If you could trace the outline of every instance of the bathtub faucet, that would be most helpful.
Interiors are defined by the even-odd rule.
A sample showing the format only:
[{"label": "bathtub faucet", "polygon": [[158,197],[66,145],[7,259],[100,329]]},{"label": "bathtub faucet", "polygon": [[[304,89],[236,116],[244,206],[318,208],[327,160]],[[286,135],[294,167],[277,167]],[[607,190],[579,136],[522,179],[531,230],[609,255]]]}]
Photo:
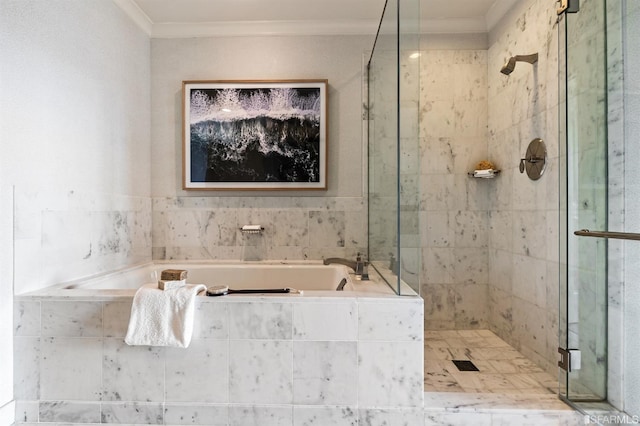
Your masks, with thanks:
[{"label": "bathtub faucet", "polygon": [[362,257],[360,253],[358,253],[355,261],[350,260],[342,258],[328,258],[323,260],[323,264],[327,265],[332,264],[340,264],[349,267],[354,270],[357,280],[369,280],[368,271],[368,262],[363,261]]}]

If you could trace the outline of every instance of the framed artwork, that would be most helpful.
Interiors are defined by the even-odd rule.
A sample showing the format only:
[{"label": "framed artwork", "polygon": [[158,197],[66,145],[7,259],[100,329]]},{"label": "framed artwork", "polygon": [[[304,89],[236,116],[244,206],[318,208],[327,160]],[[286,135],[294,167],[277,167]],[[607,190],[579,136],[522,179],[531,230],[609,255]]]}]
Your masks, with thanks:
[{"label": "framed artwork", "polygon": [[326,190],[327,183],[327,80],[290,80],[286,81],[183,81],[183,188],[187,190]]}]

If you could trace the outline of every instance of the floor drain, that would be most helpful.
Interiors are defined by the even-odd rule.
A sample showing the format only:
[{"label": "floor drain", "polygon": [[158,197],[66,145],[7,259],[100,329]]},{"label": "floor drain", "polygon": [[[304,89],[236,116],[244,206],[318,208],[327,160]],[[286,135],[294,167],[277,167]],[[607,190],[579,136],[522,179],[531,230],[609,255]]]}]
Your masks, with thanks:
[{"label": "floor drain", "polygon": [[455,364],[459,371],[479,371],[479,370],[471,361],[467,360],[453,360],[451,361]]}]

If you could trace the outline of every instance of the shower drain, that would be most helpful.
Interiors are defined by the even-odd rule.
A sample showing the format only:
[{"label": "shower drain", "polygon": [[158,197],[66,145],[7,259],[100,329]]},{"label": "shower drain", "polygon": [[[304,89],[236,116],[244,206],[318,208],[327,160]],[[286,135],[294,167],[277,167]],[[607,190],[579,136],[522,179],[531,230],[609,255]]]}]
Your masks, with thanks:
[{"label": "shower drain", "polygon": [[452,361],[458,369],[460,371],[479,371],[479,370],[471,361],[467,360],[452,360]]}]

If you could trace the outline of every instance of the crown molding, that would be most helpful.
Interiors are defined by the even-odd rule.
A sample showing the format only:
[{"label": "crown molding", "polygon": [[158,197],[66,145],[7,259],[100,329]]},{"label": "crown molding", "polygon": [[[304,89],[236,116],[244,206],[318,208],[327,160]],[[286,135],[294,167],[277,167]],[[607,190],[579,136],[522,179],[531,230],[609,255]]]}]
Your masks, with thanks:
[{"label": "crown molding", "polygon": [[151,38],[179,38],[202,37],[239,36],[277,36],[300,35],[374,35],[377,28],[377,21],[306,21],[246,21],[224,22],[192,23],[166,23],[154,24],[151,34]]},{"label": "crown molding", "polygon": [[420,25],[420,32],[423,34],[459,34],[482,33],[487,33],[487,28],[485,18],[479,17],[477,18],[438,19],[433,19],[421,20]]},{"label": "crown molding", "polygon": [[[378,26],[378,21],[362,20],[358,21],[348,20],[320,21],[305,20],[293,21],[245,21],[223,22],[187,23],[176,22],[172,23],[154,23],[133,0],[113,0],[144,32],[152,38],[181,38],[204,37],[241,36],[272,36],[311,35],[374,35]],[[498,24],[503,17],[521,0],[497,0],[484,17],[447,19],[434,19],[420,20],[420,33],[425,34],[468,34],[487,33]]]},{"label": "crown molding", "polygon": [[147,35],[152,36],[152,30],[154,25],[150,18],[139,7],[133,0],[113,0],[115,4],[119,7],[133,20],[136,25],[144,31]]}]

